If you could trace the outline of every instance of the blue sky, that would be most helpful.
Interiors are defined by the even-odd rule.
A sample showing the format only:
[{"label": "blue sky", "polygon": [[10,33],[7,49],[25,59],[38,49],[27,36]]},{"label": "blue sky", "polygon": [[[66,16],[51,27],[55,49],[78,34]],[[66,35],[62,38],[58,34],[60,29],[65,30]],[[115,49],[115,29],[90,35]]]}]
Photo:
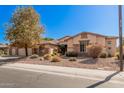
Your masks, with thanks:
[{"label": "blue sky", "polygon": [[[67,35],[74,35],[80,32],[86,31],[91,32],[93,32],[105,35],[113,35],[117,36],[118,34],[118,7],[116,6],[88,6],[84,5],[80,6],[64,6],[66,5],[58,6],[49,6],[43,5],[41,6],[33,6],[35,10],[39,13],[41,18],[40,19],[41,22],[44,26],[45,27],[45,31],[44,35],[45,37],[49,37],[57,39]],[[0,6],[0,42],[5,43],[4,34],[5,31],[4,24],[8,22],[13,13],[17,7],[18,6],[6,6],[2,5],[4,6]]]}]

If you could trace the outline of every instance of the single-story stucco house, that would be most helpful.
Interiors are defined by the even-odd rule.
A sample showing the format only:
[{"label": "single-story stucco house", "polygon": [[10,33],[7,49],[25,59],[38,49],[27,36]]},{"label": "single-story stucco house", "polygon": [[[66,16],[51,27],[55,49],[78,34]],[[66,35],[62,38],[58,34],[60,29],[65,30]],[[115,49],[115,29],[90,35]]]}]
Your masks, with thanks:
[{"label": "single-story stucco house", "polygon": [[[61,50],[64,54],[67,52],[72,51],[80,53],[85,53],[83,54],[87,53],[87,48],[85,48],[89,45],[93,45],[97,44],[102,46],[104,51],[113,56],[115,55],[116,49],[116,42],[118,37],[114,36],[107,36],[95,33],[87,32],[82,32],[73,36],[66,36],[57,40],[47,41],[42,41],[41,43],[37,44],[37,47],[35,48],[28,48],[28,54],[30,55],[34,54],[38,54],[41,55],[45,53],[43,52],[47,52],[46,51],[51,54],[53,53],[53,50],[60,50],[60,46],[64,46],[64,48],[65,49]],[[15,55],[24,56],[25,54],[25,49],[23,48],[19,48],[11,46],[9,46],[9,54],[11,55]]]},{"label": "single-story stucco house", "polygon": [[108,52],[107,53],[112,55],[113,56],[115,55],[116,49],[116,42],[118,37],[112,36],[107,36],[95,33],[87,32],[82,32],[78,34],[73,36],[66,36],[62,38],[58,39],[59,45],[64,45],[66,49],[65,48],[65,52],[72,51],[74,51],[80,53],[87,53],[87,48],[85,48],[89,45],[93,45],[98,44],[104,47],[104,51]]}]

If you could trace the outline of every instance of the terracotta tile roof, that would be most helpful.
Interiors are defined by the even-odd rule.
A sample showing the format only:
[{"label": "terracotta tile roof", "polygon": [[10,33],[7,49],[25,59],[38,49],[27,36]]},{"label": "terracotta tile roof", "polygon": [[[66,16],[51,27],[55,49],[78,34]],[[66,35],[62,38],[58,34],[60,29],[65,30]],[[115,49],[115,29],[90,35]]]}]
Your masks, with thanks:
[{"label": "terracotta tile roof", "polygon": [[48,44],[57,45],[58,43],[58,41],[56,40],[52,40],[50,41],[41,41],[40,45],[41,44]]},{"label": "terracotta tile roof", "polygon": [[72,36],[64,36],[64,37],[57,39],[60,40],[68,37],[69,38]]}]

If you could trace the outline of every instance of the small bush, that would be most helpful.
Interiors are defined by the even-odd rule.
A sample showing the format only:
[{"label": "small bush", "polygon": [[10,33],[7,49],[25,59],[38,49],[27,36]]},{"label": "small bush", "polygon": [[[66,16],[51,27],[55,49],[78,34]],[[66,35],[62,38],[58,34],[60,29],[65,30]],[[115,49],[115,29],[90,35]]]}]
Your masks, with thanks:
[{"label": "small bush", "polygon": [[0,50],[0,56],[3,56],[5,53],[3,50]]},{"label": "small bush", "polygon": [[76,61],[76,58],[70,58],[69,61]]},{"label": "small bush", "polygon": [[[120,60],[120,55],[119,54],[116,55],[118,60],[119,58]],[[124,53],[123,55],[123,60],[124,58]]]},{"label": "small bush", "polygon": [[116,55],[117,59],[121,58],[119,56],[119,55],[120,54]]},{"label": "small bush", "polygon": [[45,56],[44,54],[44,59],[47,60],[51,60],[51,55],[47,54]]},{"label": "small bush", "polygon": [[40,57],[39,56],[35,54],[33,55],[31,55],[30,58],[33,59]]},{"label": "small bush", "polygon": [[97,58],[100,54],[102,51],[102,47],[99,45],[91,45],[87,47],[87,51],[89,56],[93,58]]},{"label": "small bush", "polygon": [[40,61],[43,61],[45,59],[42,57],[40,57]]},{"label": "small bush", "polygon": [[66,55],[68,57],[77,57],[78,55],[78,53],[73,51],[71,52],[67,52]]},{"label": "small bush", "polygon": [[61,62],[60,57],[56,56],[54,56],[51,61],[52,62],[60,62],[60,60]]},{"label": "small bush", "polygon": [[2,50],[0,50],[0,56],[4,56],[5,54],[6,53]]},{"label": "small bush", "polygon": [[54,51],[52,55],[51,53],[51,56],[58,56],[59,54],[58,53]]},{"label": "small bush", "polygon": [[108,57],[112,57],[112,55],[110,54],[108,54]]},{"label": "small bush", "polygon": [[101,53],[100,56],[100,58],[106,58],[107,56],[107,54],[105,53]]}]

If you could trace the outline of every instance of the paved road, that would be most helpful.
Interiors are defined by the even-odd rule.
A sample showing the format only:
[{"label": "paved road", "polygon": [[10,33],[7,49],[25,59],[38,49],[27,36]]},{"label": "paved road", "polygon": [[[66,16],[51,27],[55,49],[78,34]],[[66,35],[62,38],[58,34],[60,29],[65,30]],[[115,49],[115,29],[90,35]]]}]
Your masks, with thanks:
[{"label": "paved road", "polygon": [[95,80],[90,80],[85,78],[71,77],[67,76],[63,76],[51,74],[39,72],[35,72],[22,70],[17,69],[5,68],[1,68],[0,66],[0,87],[7,87],[7,88],[9,87],[14,88],[12,87],[21,88],[29,88],[27,87],[32,88],[32,87],[35,88],[74,88],[78,87],[76,88],[92,87],[124,87],[124,84],[114,83],[110,83],[108,80],[108,82],[97,80],[99,81]]}]

